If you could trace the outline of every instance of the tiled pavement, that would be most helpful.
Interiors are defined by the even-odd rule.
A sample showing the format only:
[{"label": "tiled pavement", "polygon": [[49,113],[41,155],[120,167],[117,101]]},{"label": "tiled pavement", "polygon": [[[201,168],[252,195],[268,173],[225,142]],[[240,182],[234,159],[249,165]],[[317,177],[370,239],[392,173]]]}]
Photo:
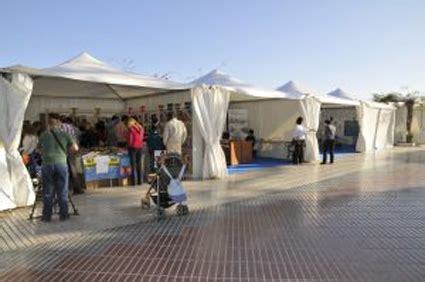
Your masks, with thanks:
[{"label": "tiled pavement", "polygon": [[[344,281],[425,281],[425,151],[421,149],[396,149],[387,153],[371,156],[358,155],[342,160],[335,166],[308,165],[301,167],[284,167],[243,175],[233,176],[227,181],[190,182],[186,184],[189,190],[191,215],[177,218],[171,210],[166,220],[158,222],[146,211],[139,210],[141,189],[125,189],[101,190],[75,198],[83,214],[64,223],[43,224],[37,221],[31,223],[23,218],[27,213],[26,209],[0,215],[2,241],[0,263],[0,281],[221,281],[262,281],[303,280]],[[12,239],[21,236],[25,239]]]}]

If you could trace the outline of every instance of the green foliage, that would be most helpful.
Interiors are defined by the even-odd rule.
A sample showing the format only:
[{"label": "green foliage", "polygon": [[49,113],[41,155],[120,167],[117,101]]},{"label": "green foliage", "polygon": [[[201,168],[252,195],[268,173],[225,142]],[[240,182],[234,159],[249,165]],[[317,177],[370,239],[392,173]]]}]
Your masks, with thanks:
[{"label": "green foliage", "polygon": [[413,111],[415,103],[419,98],[419,91],[412,91],[414,92],[407,91],[407,93],[403,94],[399,92],[380,93],[373,94],[373,100],[376,102],[388,103],[393,102],[397,103],[399,102],[403,102],[407,109],[407,115],[406,126],[407,130],[406,141],[409,143],[413,142],[413,134],[411,130],[412,126],[413,116]]},{"label": "green foliage", "polygon": [[393,102],[403,102],[404,98],[402,94],[397,92],[391,92],[389,93],[380,93],[382,94],[377,93],[373,94],[373,100],[376,102],[386,103]]}]

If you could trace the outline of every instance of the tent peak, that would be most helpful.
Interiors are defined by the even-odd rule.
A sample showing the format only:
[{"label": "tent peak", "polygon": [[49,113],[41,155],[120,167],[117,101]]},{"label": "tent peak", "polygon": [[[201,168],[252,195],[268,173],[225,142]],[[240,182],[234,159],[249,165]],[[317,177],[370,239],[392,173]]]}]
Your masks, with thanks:
[{"label": "tent peak", "polygon": [[60,66],[71,65],[93,64],[98,65],[109,67],[111,67],[110,66],[98,59],[86,52],[85,52],[80,53],[80,54],[61,64],[60,65]]},{"label": "tent peak", "polygon": [[206,74],[198,78],[191,82],[191,84],[199,85],[202,84],[208,84],[213,85],[217,84],[226,86],[230,85],[239,84],[244,84],[242,81],[231,76],[218,69],[213,69],[213,70]]},{"label": "tent peak", "polygon": [[355,97],[341,89],[342,88],[338,88],[333,91],[327,94],[327,95],[339,98],[351,100],[358,100]]},{"label": "tent peak", "polygon": [[300,94],[304,95],[311,94],[317,94],[316,92],[309,89],[303,86],[297,82],[292,80],[291,80],[276,90],[280,91],[292,94]]}]

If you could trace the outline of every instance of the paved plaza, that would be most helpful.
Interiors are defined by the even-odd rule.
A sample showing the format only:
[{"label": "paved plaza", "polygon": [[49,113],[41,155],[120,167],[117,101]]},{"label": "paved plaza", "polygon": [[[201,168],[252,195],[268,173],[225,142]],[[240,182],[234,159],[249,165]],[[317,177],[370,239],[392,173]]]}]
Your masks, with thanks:
[{"label": "paved plaza", "polygon": [[0,213],[0,281],[286,281],[425,281],[425,148],[396,149],[371,155],[356,154],[339,160],[333,165],[308,164],[300,167],[284,166],[229,177],[226,181],[186,182],[191,212],[187,217],[177,217],[173,209],[167,211],[167,218],[159,222],[154,218],[154,210],[141,210],[140,201],[146,187],[130,188],[114,188],[94,190],[74,198],[81,214],[61,223],[56,217],[52,223],[43,223],[38,220],[28,221],[29,209],[21,209],[11,212]]}]

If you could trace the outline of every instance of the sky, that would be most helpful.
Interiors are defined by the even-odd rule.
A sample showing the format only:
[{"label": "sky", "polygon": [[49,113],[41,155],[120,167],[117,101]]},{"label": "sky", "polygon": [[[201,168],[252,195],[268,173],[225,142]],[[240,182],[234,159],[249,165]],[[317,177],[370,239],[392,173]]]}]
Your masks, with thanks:
[{"label": "sky", "polygon": [[249,83],[268,88],[276,88],[291,80],[325,94],[338,87],[360,98],[368,98],[373,93],[407,90],[425,91],[425,1],[417,0],[290,0],[188,0],[88,1],[15,0],[2,2],[0,12],[1,31],[0,36],[0,66],[19,64],[35,67],[49,67],[67,60],[84,51],[116,67],[150,75],[166,75],[172,80],[188,82],[216,68]]}]

